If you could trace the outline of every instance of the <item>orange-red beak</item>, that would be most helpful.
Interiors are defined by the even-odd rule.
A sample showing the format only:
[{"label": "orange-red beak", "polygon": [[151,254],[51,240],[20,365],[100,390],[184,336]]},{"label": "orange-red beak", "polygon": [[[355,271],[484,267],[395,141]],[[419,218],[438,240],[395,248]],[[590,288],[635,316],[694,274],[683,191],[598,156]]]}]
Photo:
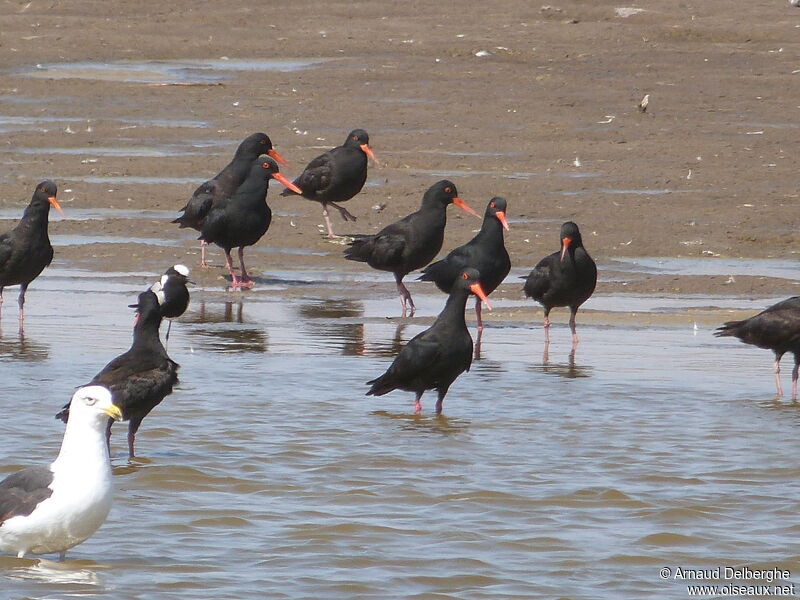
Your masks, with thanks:
[{"label": "orange-red beak", "polygon": [[280,173],[273,173],[271,177],[289,189],[298,194],[302,194],[302,190],[297,186],[290,181]]},{"label": "orange-red beak", "polygon": [[570,245],[572,241],[573,240],[569,237],[564,237],[562,240],[562,249],[560,261],[561,260],[562,262]]},{"label": "orange-red beak", "polygon": [[371,158],[376,165],[380,164],[378,160],[372,150],[369,146],[368,144],[361,144],[360,147],[363,152],[370,158]]},{"label": "orange-red beak", "polygon": [[495,215],[496,215],[497,218],[501,223],[504,228],[504,229],[509,230],[509,226],[504,211],[496,211]]},{"label": "orange-red beak", "polygon": [[61,207],[57,201],[56,196],[52,196],[48,197],[48,199],[49,203],[63,216],[65,216],[63,211]]},{"label": "orange-red beak", "polygon": [[492,308],[485,293],[480,284],[476,282],[470,286],[470,291],[479,297],[489,310],[492,310]]},{"label": "orange-red beak", "polygon": [[287,167],[289,164],[275,149],[271,149],[266,152],[270,156],[277,162]]},{"label": "orange-red beak", "polygon": [[481,218],[479,214],[467,205],[459,198],[455,197],[453,200],[453,204],[460,208],[466,212],[475,216]]}]

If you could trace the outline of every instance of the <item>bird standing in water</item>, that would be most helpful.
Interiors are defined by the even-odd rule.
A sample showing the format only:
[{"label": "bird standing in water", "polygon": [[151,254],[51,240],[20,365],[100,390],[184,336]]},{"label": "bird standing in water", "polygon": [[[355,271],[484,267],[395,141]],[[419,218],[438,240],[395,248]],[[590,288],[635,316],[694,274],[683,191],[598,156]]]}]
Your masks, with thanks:
[{"label": "bird standing in water", "polygon": [[597,280],[597,269],[595,263],[583,246],[582,238],[578,227],[574,222],[569,221],[562,224],[560,231],[561,250],[548,255],[540,261],[527,277],[523,289],[527,296],[532,298],[544,306],[545,343],[550,343],[549,332],[550,324],[549,315],[551,308],[559,306],[569,306],[571,313],[569,323],[572,334],[573,347],[577,345],[576,318],[578,309],[592,294],[595,289]]},{"label": "bird standing in water", "polygon": [[[92,380],[88,385],[98,385],[108,388],[113,395],[115,404],[122,410],[123,420],[129,421],[128,434],[129,457],[134,458],[135,436],[143,419],[171,392],[178,381],[177,373],[179,365],[169,358],[160,340],[159,329],[162,320],[161,309],[156,296],[152,291],[148,290],[139,294],[137,304],[131,305],[136,311],[132,345],[128,351],[118,356],[106,365]],[[72,403],[66,405],[56,416],[68,423]],[[106,432],[107,440],[110,440],[112,421],[108,420]]]},{"label": "bird standing in water", "polygon": [[722,337],[729,336],[736,337],[745,343],[773,351],[775,358],[773,369],[778,398],[783,395],[780,379],[780,360],[787,351],[793,353],[795,362],[792,372],[792,401],[797,400],[798,384],[798,372],[800,368],[800,296],[795,296],[780,302],[745,320],[726,322],[715,331],[715,336]]},{"label": "bird standing in water", "polygon": [[448,205],[454,204],[470,214],[478,215],[460,199],[455,185],[446,179],[436,183],[425,192],[420,209],[398,221],[389,225],[374,235],[355,236],[354,240],[345,251],[345,258],[355,261],[366,262],[375,269],[393,272],[402,306],[402,316],[406,317],[408,305],[412,317],[416,309],[410,293],[402,281],[403,277],[412,271],[426,266],[438,253],[442,247],[447,216],[446,210]]},{"label": "bird standing in water", "polygon": [[61,560],[65,558],[66,551],[90,537],[105,521],[112,503],[113,489],[111,468],[105,432],[107,420],[119,420],[123,414],[113,402],[111,392],[103,386],[87,386],[77,390],[71,400],[72,409],[67,422],[59,455],[48,467],[29,467],[13,473],[0,482],[0,551],[15,553],[20,559],[29,553],[36,554],[58,553]]},{"label": "bird standing in water", "polygon": [[48,221],[50,206],[55,207],[63,216],[63,212],[57,200],[57,185],[51,181],[43,181],[37,185],[32,198],[16,227],[0,236],[0,309],[3,302],[3,287],[20,284],[20,291],[18,299],[19,313],[19,330],[22,331],[24,326],[24,309],[25,295],[29,285],[51,262],[54,256],[48,233]]},{"label": "bird standing in water", "polygon": [[475,269],[469,268],[463,270],[451,286],[449,296],[444,308],[432,326],[411,339],[402,349],[386,372],[379,377],[368,382],[371,387],[366,395],[380,396],[396,389],[415,392],[415,414],[421,414],[421,397],[426,390],[437,389],[436,415],[441,414],[445,395],[456,378],[471,367],[473,352],[473,342],[465,323],[465,310],[467,299],[471,293],[476,295],[479,301],[487,302],[487,307],[491,308],[479,281],[480,275]]}]

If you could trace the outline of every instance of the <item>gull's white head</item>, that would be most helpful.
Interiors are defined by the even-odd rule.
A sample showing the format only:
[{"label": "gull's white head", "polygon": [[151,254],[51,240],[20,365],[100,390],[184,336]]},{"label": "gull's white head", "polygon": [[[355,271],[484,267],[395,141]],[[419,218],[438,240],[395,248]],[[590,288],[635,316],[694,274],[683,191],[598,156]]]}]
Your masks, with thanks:
[{"label": "gull's white head", "polygon": [[188,278],[190,273],[190,271],[188,267],[184,265],[180,264],[177,264],[172,267],[174,271],[183,276]]},{"label": "gull's white head", "polygon": [[119,407],[113,404],[111,392],[106,387],[95,385],[79,388],[74,394],[70,403],[69,420],[77,419],[88,420],[97,419],[98,422],[105,423],[108,417],[117,420],[122,420],[122,412]]}]

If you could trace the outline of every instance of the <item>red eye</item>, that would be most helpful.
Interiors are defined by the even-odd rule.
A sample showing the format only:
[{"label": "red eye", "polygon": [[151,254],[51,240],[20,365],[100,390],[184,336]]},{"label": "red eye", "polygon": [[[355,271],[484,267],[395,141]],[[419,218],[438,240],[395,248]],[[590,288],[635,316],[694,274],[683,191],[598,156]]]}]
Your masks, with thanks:
[{"label": "red eye", "polygon": [[490,207],[494,208],[495,207],[495,203],[494,202],[490,202]]},{"label": "red eye", "polygon": [[469,278],[469,275],[466,273],[462,273],[461,277],[463,278],[461,279],[465,279],[465,280]]},{"label": "red eye", "polygon": [[450,187],[446,187],[444,191],[446,192],[444,193],[451,193],[451,189]]}]

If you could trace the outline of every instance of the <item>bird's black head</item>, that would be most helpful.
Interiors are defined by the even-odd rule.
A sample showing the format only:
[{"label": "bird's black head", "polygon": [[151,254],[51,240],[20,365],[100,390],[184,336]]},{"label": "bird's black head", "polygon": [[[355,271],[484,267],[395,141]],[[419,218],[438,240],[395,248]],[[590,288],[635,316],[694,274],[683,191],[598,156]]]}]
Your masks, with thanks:
[{"label": "bird's black head", "polygon": [[450,180],[442,180],[432,185],[426,192],[423,197],[422,205],[447,207],[451,203],[456,205],[464,211],[479,217],[479,215],[462,201],[458,196],[458,192],[455,185]]},{"label": "bird's black head", "polygon": [[150,290],[147,290],[139,294],[137,303],[128,306],[132,308],[136,309],[137,317],[135,326],[137,327],[147,322],[154,321],[160,322],[161,318],[159,301],[155,293]]},{"label": "bird's black head", "polygon": [[258,133],[253,133],[242,141],[237,150],[236,155],[238,156],[247,155],[255,157],[265,154],[274,147],[269,137],[264,133]]},{"label": "bird's black head", "polygon": [[63,215],[63,211],[57,200],[57,185],[53,182],[49,180],[45,180],[37,185],[32,198],[31,205],[39,205],[49,210],[49,206],[53,206],[55,208]]},{"label": "bird's black head", "polygon": [[255,178],[263,177],[265,180],[274,179],[286,187],[298,194],[302,194],[302,190],[295,185],[279,173],[279,168],[275,160],[267,156],[262,156],[253,162],[251,169],[251,176]]},{"label": "bird's black head", "polygon": [[560,229],[560,238],[563,244],[568,239],[568,247],[578,247],[582,245],[582,237],[577,224],[571,221],[563,223]]},{"label": "bird's black head", "polygon": [[509,227],[506,217],[507,200],[501,197],[494,197],[489,202],[485,214],[485,219],[496,218],[507,231]]},{"label": "bird's black head", "polygon": [[465,290],[478,296],[486,305],[490,310],[491,308],[486,295],[479,281],[480,275],[479,271],[473,268],[467,267],[462,270],[454,283],[453,288],[455,290]]},{"label": "bird's black head", "polygon": [[349,133],[346,141],[344,145],[352,145],[356,146],[369,145],[369,136],[367,132],[363,129],[355,129]]}]

